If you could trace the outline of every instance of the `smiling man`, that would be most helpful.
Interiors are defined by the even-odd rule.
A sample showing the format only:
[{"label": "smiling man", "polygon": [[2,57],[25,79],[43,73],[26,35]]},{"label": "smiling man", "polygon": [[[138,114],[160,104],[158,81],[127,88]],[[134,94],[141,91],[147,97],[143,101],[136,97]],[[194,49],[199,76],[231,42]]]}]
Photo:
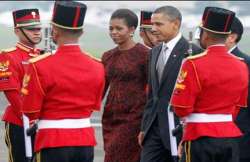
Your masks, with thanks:
[{"label": "smiling man", "polygon": [[[152,48],[150,52],[149,63],[149,91],[147,103],[144,112],[141,129],[139,136],[139,142],[142,147],[141,162],[153,162],[158,161],[162,162],[165,161],[172,162],[173,160],[171,156],[169,132],[168,121],[168,116],[167,109],[174,86],[183,58],[189,55],[187,53],[189,46],[189,42],[181,35],[180,29],[182,18],[180,11],[176,8],[171,6],[164,6],[156,9],[153,13],[151,19],[153,32],[158,41],[163,43]],[[201,50],[197,47],[193,45],[193,53],[200,53]]]}]

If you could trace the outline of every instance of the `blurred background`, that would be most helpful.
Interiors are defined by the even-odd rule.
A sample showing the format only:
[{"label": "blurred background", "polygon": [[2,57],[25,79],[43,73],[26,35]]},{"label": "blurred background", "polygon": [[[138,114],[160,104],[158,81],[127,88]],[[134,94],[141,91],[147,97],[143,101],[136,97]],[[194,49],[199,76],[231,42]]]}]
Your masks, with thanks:
[{"label": "blurred background", "polygon": [[[245,27],[243,36],[239,46],[245,53],[250,54],[250,49],[249,45],[250,39],[250,11],[249,13],[250,2],[246,1],[81,1],[88,6],[84,26],[84,34],[80,41],[81,48],[97,57],[102,57],[103,52],[115,47],[115,46],[109,36],[109,20],[112,12],[119,8],[128,8],[134,11],[139,17],[141,10],[149,10],[153,11],[158,7],[165,5],[171,5],[177,7],[181,12],[183,17],[182,28],[182,32],[184,36],[187,36],[189,31],[194,31],[197,26],[199,25],[203,11],[206,6],[212,6],[226,8],[235,11],[237,16],[239,17]],[[44,26],[48,26],[52,13],[53,1],[0,1],[0,49],[14,47],[17,40],[13,32],[13,24],[12,11],[27,8],[38,8],[40,11],[40,16]],[[98,143],[97,147],[95,149],[95,162],[103,162],[103,145],[101,128],[101,124],[100,124],[102,112],[98,112],[93,115],[92,120],[95,126]],[[4,126],[3,122],[0,122],[0,162],[7,162],[7,155],[8,155],[4,141]],[[2,93],[0,93],[0,117],[1,117],[7,104],[7,102]],[[139,27],[135,34],[135,40],[138,42],[142,42],[139,36]],[[43,42],[40,42],[39,47],[43,48]]]},{"label": "blurred background", "polygon": [[[194,31],[194,29],[200,22],[203,11],[206,6],[214,6],[226,8],[235,11],[240,18],[243,23],[245,30],[242,40],[240,43],[240,47],[244,52],[250,53],[250,49],[247,47],[250,37],[249,39],[250,31],[249,33],[250,25],[250,15],[249,10],[250,2],[246,1],[83,1],[88,7],[85,19],[85,32],[81,40],[81,46],[86,50],[95,56],[100,57],[103,53],[103,52],[112,48],[115,46],[109,36],[108,32],[109,24],[109,20],[111,15],[113,11],[119,8],[128,8],[132,10],[140,17],[140,10],[152,10],[152,11],[158,7],[165,5],[172,5],[176,7],[181,11],[183,18],[182,27],[183,35],[187,36],[189,31]],[[45,25],[49,23],[52,13],[53,1],[0,1],[0,38],[5,38],[0,40],[0,49],[5,48],[11,47],[15,44],[16,40],[15,36],[13,32],[13,27],[12,11],[25,8],[37,8],[40,10],[40,14],[43,24]],[[139,32],[138,28],[135,34],[135,38],[137,41],[141,41],[139,37]],[[40,47],[42,47],[44,43],[40,43]]]}]

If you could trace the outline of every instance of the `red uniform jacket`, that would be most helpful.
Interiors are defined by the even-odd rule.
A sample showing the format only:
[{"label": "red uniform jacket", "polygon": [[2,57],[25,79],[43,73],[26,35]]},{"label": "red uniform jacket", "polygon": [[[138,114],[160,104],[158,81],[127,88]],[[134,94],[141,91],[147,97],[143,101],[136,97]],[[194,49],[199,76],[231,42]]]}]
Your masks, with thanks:
[{"label": "red uniform jacket", "polygon": [[[40,51],[39,49],[34,49],[23,44],[19,43],[17,43],[16,47],[10,49],[4,50],[0,56],[0,91],[4,91],[5,95],[8,100],[10,104],[6,109],[5,113],[4,114],[2,120],[13,124],[18,124],[16,125],[22,126],[21,113],[20,111],[22,102],[21,99],[20,91],[22,86],[22,82],[24,74],[25,69],[24,71],[25,66],[23,63],[29,59],[33,57],[37,56]],[[3,69],[5,66],[5,69],[1,70],[1,66]]]},{"label": "red uniform jacket", "polygon": [[[192,113],[219,114],[234,114],[238,107],[247,107],[248,83],[248,70],[246,65],[238,58],[228,53],[225,46],[210,46],[205,52],[199,55],[189,57],[184,63],[180,72],[172,98],[171,103],[174,107],[175,113],[180,117],[184,117],[188,116]],[[217,137],[234,137],[242,135],[240,131],[233,121],[228,121],[226,122],[215,122],[187,123],[187,124],[184,130],[183,140],[194,140],[202,136]]]},{"label": "red uniform jacket", "polygon": [[[79,45],[66,45],[59,47],[55,54],[51,55],[46,58],[46,54],[38,57],[30,61],[31,63],[25,76],[22,91],[24,95],[23,111],[30,119],[49,120],[76,119],[89,118],[94,110],[99,110],[100,106],[105,82],[104,77],[104,69],[103,65],[81,51]],[[96,141],[94,135],[94,130],[91,126],[86,128],[66,128],[68,129],[59,128],[39,129],[36,135],[35,142],[35,151],[37,152],[43,148],[73,146],[92,146],[96,144]]]}]

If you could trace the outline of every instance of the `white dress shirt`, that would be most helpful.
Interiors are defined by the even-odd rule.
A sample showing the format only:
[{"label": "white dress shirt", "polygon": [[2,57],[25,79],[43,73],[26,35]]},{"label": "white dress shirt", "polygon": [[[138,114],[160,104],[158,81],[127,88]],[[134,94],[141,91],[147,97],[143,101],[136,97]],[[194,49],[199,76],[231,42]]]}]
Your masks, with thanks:
[{"label": "white dress shirt", "polygon": [[164,59],[165,65],[169,57],[172,52],[173,49],[181,38],[182,36],[183,35],[179,32],[176,36],[177,37],[175,37],[167,43],[163,42],[162,49],[163,51],[167,46],[167,50],[165,50],[164,55]]},{"label": "white dress shirt", "polygon": [[181,38],[181,33],[178,33],[176,37],[175,37],[167,43],[163,42],[161,52],[158,58],[156,68],[158,74],[158,78],[160,82],[161,80],[161,78],[167,61],[168,60],[171,53],[173,49],[176,45],[177,43]]}]

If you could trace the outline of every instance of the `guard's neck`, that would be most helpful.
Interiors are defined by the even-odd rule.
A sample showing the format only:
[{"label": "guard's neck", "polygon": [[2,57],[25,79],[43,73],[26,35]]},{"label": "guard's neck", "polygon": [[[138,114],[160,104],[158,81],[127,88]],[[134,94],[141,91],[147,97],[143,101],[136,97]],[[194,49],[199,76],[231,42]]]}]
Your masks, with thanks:
[{"label": "guard's neck", "polygon": [[78,44],[79,40],[75,38],[73,39],[60,39],[57,41],[57,45],[60,46],[66,44]]}]

